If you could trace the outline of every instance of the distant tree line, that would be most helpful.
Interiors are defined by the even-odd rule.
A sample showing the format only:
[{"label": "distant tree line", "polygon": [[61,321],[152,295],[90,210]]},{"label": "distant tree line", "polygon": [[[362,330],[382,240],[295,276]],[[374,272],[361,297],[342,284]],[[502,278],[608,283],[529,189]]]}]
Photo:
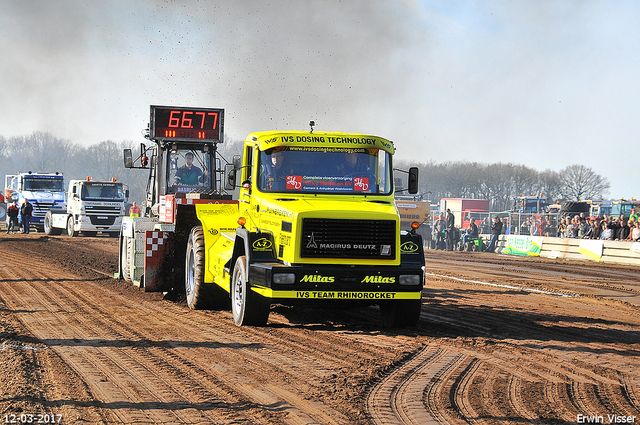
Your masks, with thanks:
[{"label": "distant tree line", "polygon": [[[563,199],[567,200],[602,199],[607,195],[610,187],[608,180],[587,167],[580,165],[571,165],[558,172],[547,170],[541,172],[523,165],[507,163],[450,162],[440,163],[432,162],[415,164],[408,161],[398,161],[394,168],[407,169],[411,166],[417,166],[420,171],[420,191],[425,198],[435,202],[444,197],[489,199],[493,212],[513,208],[514,199],[521,194],[525,195],[542,193],[553,200]],[[63,172],[66,179],[83,179],[88,176],[98,179],[116,179],[128,185],[131,200],[142,201],[145,197],[148,174],[146,170],[123,168],[123,149],[130,148],[135,153],[139,152],[140,141],[126,141],[116,142],[108,140],[89,146],[83,146],[44,132],[35,132],[29,135],[6,138],[0,136],[0,172],[3,179],[6,174],[14,174],[21,171],[48,172]],[[233,155],[242,153],[242,141],[227,139],[217,149],[229,161]],[[145,145],[150,146],[152,142],[144,140]]]},{"label": "distant tree line", "polygon": [[584,165],[570,165],[558,172],[550,170],[538,171],[523,165],[508,163],[495,163],[489,164],[461,161],[440,163],[432,162],[415,164],[407,161],[397,161],[395,168],[407,169],[411,166],[417,166],[419,170],[419,186],[424,198],[436,202],[443,198],[466,198],[489,199],[491,211],[501,211],[513,208],[515,199],[521,195],[525,196],[542,194],[554,201],[562,200],[571,201],[593,199],[604,199],[610,188],[609,181]]},{"label": "distant tree line", "polygon": [[[56,137],[49,133],[41,132],[35,132],[29,135],[7,138],[0,136],[0,174],[4,188],[4,175],[30,171],[37,172],[62,172],[66,180],[75,179],[85,179],[89,177],[97,179],[109,179],[114,178],[129,186],[130,200],[139,202],[145,199],[148,174],[148,170],[124,168],[123,155],[123,150],[128,148],[133,150],[134,155],[139,155],[141,141],[126,141],[116,142],[108,140],[88,146],[84,146]],[[227,140],[217,148],[222,155],[230,160],[233,155],[241,152],[241,142]],[[151,146],[153,142],[144,139],[146,146]]]}]

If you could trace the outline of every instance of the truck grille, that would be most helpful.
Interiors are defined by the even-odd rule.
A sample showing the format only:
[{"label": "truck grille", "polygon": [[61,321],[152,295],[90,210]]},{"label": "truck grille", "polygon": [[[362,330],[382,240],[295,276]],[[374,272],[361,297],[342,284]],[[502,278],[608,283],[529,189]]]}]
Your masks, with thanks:
[{"label": "truck grille", "polygon": [[44,217],[49,210],[54,207],[54,203],[52,202],[48,203],[44,202],[32,202],[33,207],[33,211],[32,213],[33,217]]},{"label": "truck grille", "polygon": [[85,209],[87,214],[99,214],[120,215],[120,206],[86,206]]},{"label": "truck grille", "polygon": [[325,219],[303,218],[302,225],[302,236],[301,257],[330,258],[379,259],[391,260],[395,259],[396,237],[396,221],[390,220]]},{"label": "truck grille", "polygon": [[117,216],[100,216],[90,215],[89,217],[92,225],[99,226],[110,226],[114,224],[116,217]]}]

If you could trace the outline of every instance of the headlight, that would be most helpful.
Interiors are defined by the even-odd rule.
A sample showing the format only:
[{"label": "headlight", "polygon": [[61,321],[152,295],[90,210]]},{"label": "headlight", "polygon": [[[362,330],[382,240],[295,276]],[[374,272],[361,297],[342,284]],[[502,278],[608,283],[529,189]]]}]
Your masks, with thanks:
[{"label": "headlight", "polygon": [[400,275],[399,280],[400,285],[420,285],[421,283],[421,276],[419,275]]},{"label": "headlight", "polygon": [[291,284],[295,283],[295,274],[291,273],[277,273],[273,275],[273,283],[278,284]]}]

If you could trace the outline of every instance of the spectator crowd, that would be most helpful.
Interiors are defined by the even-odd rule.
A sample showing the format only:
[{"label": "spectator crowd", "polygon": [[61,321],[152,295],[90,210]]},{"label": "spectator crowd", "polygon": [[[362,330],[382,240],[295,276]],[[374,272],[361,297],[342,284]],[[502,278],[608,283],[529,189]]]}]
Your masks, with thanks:
[{"label": "spectator crowd", "polygon": [[638,214],[633,214],[627,219],[623,214],[616,219],[610,216],[596,217],[585,217],[584,213],[570,217],[566,217],[561,219],[558,224],[557,233],[557,237],[566,238],[596,239],[603,240],[628,241],[640,241],[640,222],[638,219]]}]

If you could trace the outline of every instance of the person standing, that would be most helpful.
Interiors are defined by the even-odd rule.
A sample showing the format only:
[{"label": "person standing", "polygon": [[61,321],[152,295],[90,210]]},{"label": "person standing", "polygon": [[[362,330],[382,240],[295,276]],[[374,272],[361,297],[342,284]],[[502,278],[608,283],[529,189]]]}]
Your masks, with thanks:
[{"label": "person standing", "polygon": [[488,252],[494,252],[496,247],[497,240],[502,231],[502,222],[498,216],[494,216],[494,222],[491,227],[491,236],[490,243],[486,250]]},{"label": "person standing", "polygon": [[436,249],[444,249],[446,246],[446,240],[445,236],[446,228],[446,221],[444,218],[444,213],[440,213],[434,224],[434,229],[436,233]]},{"label": "person standing", "polygon": [[455,224],[455,217],[449,208],[447,210],[446,223],[446,232],[447,236],[446,241],[446,250],[451,251],[454,249],[453,244],[454,246]]},{"label": "person standing", "polygon": [[140,215],[140,207],[138,207],[136,202],[134,201],[131,206],[129,210],[129,216],[132,217],[139,217]]},{"label": "person standing", "polygon": [[30,220],[32,216],[33,207],[29,200],[25,198],[25,200],[20,209],[21,216],[23,228],[22,233],[29,234],[30,226]]},{"label": "person standing", "polygon": [[7,230],[7,234],[14,232],[14,228],[19,228],[18,221],[18,217],[20,210],[17,205],[17,201],[15,201],[8,206],[7,215],[9,220]]}]

